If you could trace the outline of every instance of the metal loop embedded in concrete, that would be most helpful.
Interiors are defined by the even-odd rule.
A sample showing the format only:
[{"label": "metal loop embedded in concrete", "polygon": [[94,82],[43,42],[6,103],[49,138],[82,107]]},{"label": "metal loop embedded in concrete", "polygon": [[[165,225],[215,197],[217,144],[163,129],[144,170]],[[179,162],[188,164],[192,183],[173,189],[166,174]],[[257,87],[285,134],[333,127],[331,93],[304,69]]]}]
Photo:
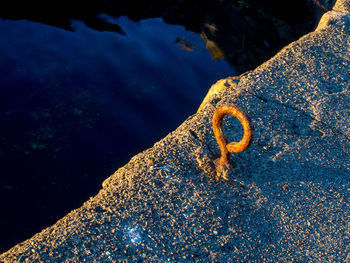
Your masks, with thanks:
[{"label": "metal loop embedded in concrete", "polygon": [[[253,137],[253,133],[254,129],[248,116],[241,110],[237,107],[232,105],[224,105],[217,109],[214,114],[212,122],[214,134],[221,151],[221,157],[219,161],[221,165],[228,165],[229,152],[239,153],[247,149],[250,145],[252,141]],[[242,139],[238,142],[234,142],[228,143],[226,138],[223,132],[222,125],[223,118],[229,114],[230,114],[237,118],[241,123],[244,130],[244,134]]]}]

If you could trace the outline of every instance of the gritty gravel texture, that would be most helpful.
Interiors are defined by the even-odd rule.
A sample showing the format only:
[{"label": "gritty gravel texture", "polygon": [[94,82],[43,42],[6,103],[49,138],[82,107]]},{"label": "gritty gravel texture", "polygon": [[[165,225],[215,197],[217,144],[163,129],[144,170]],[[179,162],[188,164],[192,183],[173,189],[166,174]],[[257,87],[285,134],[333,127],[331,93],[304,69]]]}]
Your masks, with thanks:
[{"label": "gritty gravel texture", "polygon": [[[1,255],[0,262],[343,262],[350,262],[350,102],[350,22],[349,15],[329,14],[330,20],[320,28],[286,47],[273,58],[255,70],[242,75],[235,86],[220,92],[198,113],[190,117],[176,130],[147,150],[137,155],[105,181],[99,193],[55,224]],[[252,146],[245,152],[232,156],[229,181],[217,180],[212,169],[212,160],[220,153],[211,128],[211,120],[215,108],[225,104],[235,104],[246,112],[255,125],[255,138]],[[224,123],[226,133],[230,141],[240,138],[242,130],[234,118],[225,118]]]}]

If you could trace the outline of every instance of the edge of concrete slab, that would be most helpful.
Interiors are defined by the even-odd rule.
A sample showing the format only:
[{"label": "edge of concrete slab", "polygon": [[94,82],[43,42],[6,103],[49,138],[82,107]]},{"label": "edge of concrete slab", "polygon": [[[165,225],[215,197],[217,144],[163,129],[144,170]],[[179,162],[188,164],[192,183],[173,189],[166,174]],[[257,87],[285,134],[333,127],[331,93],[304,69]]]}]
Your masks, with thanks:
[{"label": "edge of concrete slab", "polygon": [[[163,261],[167,262],[210,261],[233,262],[264,260],[269,262],[299,260],[304,261],[350,261],[350,251],[347,245],[349,233],[349,211],[348,207],[350,168],[349,95],[350,14],[350,0],[337,0],[333,10],[323,16],[316,30],[285,47],[274,57],[253,71],[245,73],[232,85],[228,84],[224,89],[216,89],[198,113],[191,116],[176,130],[150,148],[132,158],[129,163],[119,169],[103,183],[103,187],[99,193],[53,225],[0,255],[0,262],[104,262]],[[251,116],[256,127],[256,138],[251,148],[244,153],[232,156],[230,178],[227,182],[217,178],[217,172],[211,161],[219,152],[211,127],[211,118],[216,107],[227,104],[236,104]],[[225,121],[227,137],[232,139],[241,136],[240,126],[233,118]]]}]

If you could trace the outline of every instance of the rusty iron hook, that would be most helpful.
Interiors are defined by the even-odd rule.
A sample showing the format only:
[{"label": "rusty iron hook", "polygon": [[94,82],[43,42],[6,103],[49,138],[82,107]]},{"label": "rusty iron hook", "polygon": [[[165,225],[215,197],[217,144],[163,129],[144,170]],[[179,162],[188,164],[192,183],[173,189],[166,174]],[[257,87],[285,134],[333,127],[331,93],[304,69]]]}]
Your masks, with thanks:
[{"label": "rusty iron hook", "polygon": [[[215,137],[218,144],[221,152],[221,156],[217,164],[224,167],[229,168],[229,161],[230,153],[237,153],[241,152],[245,150],[249,147],[251,143],[253,138],[254,128],[248,116],[240,109],[236,106],[230,105],[223,105],[215,111],[214,116],[213,114],[212,124]],[[223,131],[222,125],[223,119],[227,114],[230,114],[237,118],[241,123],[244,130],[244,134],[242,139],[238,142],[232,142],[228,143]]]}]

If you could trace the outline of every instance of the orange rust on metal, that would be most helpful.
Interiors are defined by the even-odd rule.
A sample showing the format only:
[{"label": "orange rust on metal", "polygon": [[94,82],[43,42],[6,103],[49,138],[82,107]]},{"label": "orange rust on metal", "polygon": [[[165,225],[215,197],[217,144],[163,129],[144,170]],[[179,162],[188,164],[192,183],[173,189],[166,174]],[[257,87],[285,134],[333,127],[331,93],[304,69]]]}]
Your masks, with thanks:
[{"label": "orange rust on metal", "polygon": [[[237,107],[232,105],[224,105],[217,109],[214,114],[212,122],[214,134],[218,144],[221,151],[221,156],[219,162],[219,164],[224,166],[229,167],[228,160],[231,152],[237,153],[241,152],[247,149],[250,145],[252,141],[253,137],[253,133],[254,129],[248,116],[241,110]],[[234,142],[228,143],[226,138],[224,135],[222,125],[223,118],[229,114],[230,114],[237,118],[241,123],[244,130],[244,134],[242,139],[238,142]]]}]

